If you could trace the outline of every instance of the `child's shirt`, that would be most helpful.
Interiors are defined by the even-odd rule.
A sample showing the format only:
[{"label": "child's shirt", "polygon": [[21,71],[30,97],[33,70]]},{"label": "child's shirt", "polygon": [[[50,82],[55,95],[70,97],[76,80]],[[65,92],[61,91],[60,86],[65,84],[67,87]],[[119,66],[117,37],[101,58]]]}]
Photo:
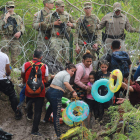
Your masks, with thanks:
[{"label": "child's shirt", "polygon": [[[88,94],[87,94],[86,98],[87,96],[87,99],[94,100],[93,96],[90,94],[92,93]],[[87,85],[91,87],[92,87],[93,84],[90,82],[88,82]]]},{"label": "child's shirt", "polygon": [[[95,80],[104,79],[109,79],[110,73],[111,72],[107,72],[107,74],[103,74],[103,72],[102,71],[98,71],[96,74],[96,76]],[[108,90],[108,88],[107,87],[103,85],[104,86],[100,86],[98,90],[98,93],[103,96],[107,94]]]}]

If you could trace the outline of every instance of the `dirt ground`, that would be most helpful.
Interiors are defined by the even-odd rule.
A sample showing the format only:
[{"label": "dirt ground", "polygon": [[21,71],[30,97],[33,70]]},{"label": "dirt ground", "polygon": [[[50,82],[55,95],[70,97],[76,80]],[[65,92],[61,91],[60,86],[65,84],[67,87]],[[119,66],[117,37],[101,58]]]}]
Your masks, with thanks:
[{"label": "dirt ground", "polygon": [[[0,100],[0,128],[1,128],[5,131],[10,133],[13,134],[12,139],[13,140],[55,140],[56,138],[55,132],[54,130],[53,123],[49,122],[45,124],[41,124],[41,122],[39,126],[39,131],[42,135],[43,136],[38,138],[36,137],[32,137],[31,133],[32,125],[32,121],[28,121],[26,118],[26,113],[24,109],[25,106],[23,106],[23,115],[21,120],[15,120],[14,116],[14,112],[12,110],[10,106],[10,102],[8,101],[4,101]],[[70,128],[64,124],[62,124],[62,130],[67,130]],[[41,120],[43,118],[45,114],[45,102],[44,104],[43,111]]]},{"label": "dirt ground", "polygon": [[[43,135],[40,137],[33,137],[31,134],[32,125],[32,121],[28,121],[26,118],[26,112],[24,108],[25,108],[25,105],[23,105],[23,110],[22,108],[23,114],[22,119],[20,120],[15,120],[14,115],[14,113],[11,108],[10,103],[8,100],[6,97],[7,101],[4,101],[0,99],[0,128],[1,128],[5,131],[10,133],[13,134],[12,139],[13,140],[53,140],[57,139],[55,133],[52,121],[45,124],[40,123],[39,128],[39,132]],[[104,122],[102,125],[98,123],[93,119],[92,120],[91,124],[91,128],[94,132],[98,132],[104,129]],[[61,125],[61,130],[62,132],[66,132],[70,127],[64,124]],[[47,102],[45,99],[42,115],[41,121],[42,120],[45,114],[45,103]],[[107,121],[108,119],[107,115],[103,120]]]}]

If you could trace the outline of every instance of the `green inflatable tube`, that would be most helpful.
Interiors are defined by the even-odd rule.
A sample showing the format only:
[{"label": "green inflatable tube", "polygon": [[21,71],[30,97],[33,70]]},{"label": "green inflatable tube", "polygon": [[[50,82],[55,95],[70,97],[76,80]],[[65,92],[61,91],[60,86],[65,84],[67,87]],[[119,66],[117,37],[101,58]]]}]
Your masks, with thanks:
[{"label": "green inflatable tube", "polygon": [[[66,104],[68,106],[70,102],[70,100],[68,98],[62,97],[61,102],[62,100],[62,104]],[[47,110],[50,104],[50,102],[47,102],[46,105],[46,110]]]}]

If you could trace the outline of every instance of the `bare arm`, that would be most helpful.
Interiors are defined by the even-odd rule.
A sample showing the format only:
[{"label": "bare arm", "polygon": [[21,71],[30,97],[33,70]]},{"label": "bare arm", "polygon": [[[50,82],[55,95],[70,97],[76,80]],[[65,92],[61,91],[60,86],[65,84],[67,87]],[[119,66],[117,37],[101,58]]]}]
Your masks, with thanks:
[{"label": "bare arm", "polygon": [[[65,87],[68,89],[69,91],[73,92],[73,97],[76,97],[77,96],[77,94],[72,87],[68,82],[64,82]],[[74,92],[73,91],[74,91]]]},{"label": "bare arm", "polygon": [[[127,90],[128,86],[126,83],[122,82],[122,88]],[[129,86],[129,90],[130,92],[134,92],[134,90],[132,86]]]},{"label": "bare arm", "polygon": [[71,92],[74,91],[74,90],[71,85],[67,82],[64,82],[65,87]]},{"label": "bare arm", "polygon": [[45,82],[48,83],[48,76],[45,76]]},{"label": "bare arm", "polygon": [[11,74],[10,65],[11,64],[6,64],[5,71],[6,69],[6,74],[9,75]]},{"label": "bare arm", "polygon": [[[128,85],[126,83],[122,82],[122,86],[121,87],[126,90],[128,89]],[[132,86],[129,86],[129,90],[130,92],[134,92],[134,90]],[[115,80],[117,80],[117,76],[113,75],[112,74],[112,78]]]}]

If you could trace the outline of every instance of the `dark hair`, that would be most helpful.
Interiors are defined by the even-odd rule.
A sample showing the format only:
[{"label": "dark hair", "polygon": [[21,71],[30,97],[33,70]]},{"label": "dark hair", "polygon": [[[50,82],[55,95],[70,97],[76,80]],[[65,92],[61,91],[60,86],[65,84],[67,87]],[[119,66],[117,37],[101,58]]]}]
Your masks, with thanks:
[{"label": "dark hair", "polygon": [[34,57],[37,58],[42,58],[40,57],[44,54],[43,53],[41,50],[37,49],[34,51]]},{"label": "dark hair", "polygon": [[98,72],[99,67],[103,64],[108,66],[109,68],[109,62],[106,60],[101,60],[98,62],[97,69]]},{"label": "dark hair", "polygon": [[118,40],[114,40],[112,43],[112,48],[113,50],[121,48],[120,47],[120,41]]},{"label": "dark hair", "polygon": [[91,71],[89,75],[93,75],[95,78],[96,72],[95,71]]},{"label": "dark hair", "polygon": [[93,59],[93,57],[88,49],[84,55],[83,54],[83,58],[85,61],[88,57],[89,58]]},{"label": "dark hair", "polygon": [[[127,73],[123,75],[123,79],[124,78],[128,79],[129,75],[129,73]],[[132,74],[131,75],[131,80],[134,81],[134,78]]]},{"label": "dark hair", "polygon": [[106,60],[102,60],[98,62],[99,64],[100,67],[102,64],[109,66],[109,62]]},{"label": "dark hair", "polygon": [[65,71],[67,68],[69,70],[73,68],[77,68],[76,67],[74,64],[70,63],[66,63]]}]

